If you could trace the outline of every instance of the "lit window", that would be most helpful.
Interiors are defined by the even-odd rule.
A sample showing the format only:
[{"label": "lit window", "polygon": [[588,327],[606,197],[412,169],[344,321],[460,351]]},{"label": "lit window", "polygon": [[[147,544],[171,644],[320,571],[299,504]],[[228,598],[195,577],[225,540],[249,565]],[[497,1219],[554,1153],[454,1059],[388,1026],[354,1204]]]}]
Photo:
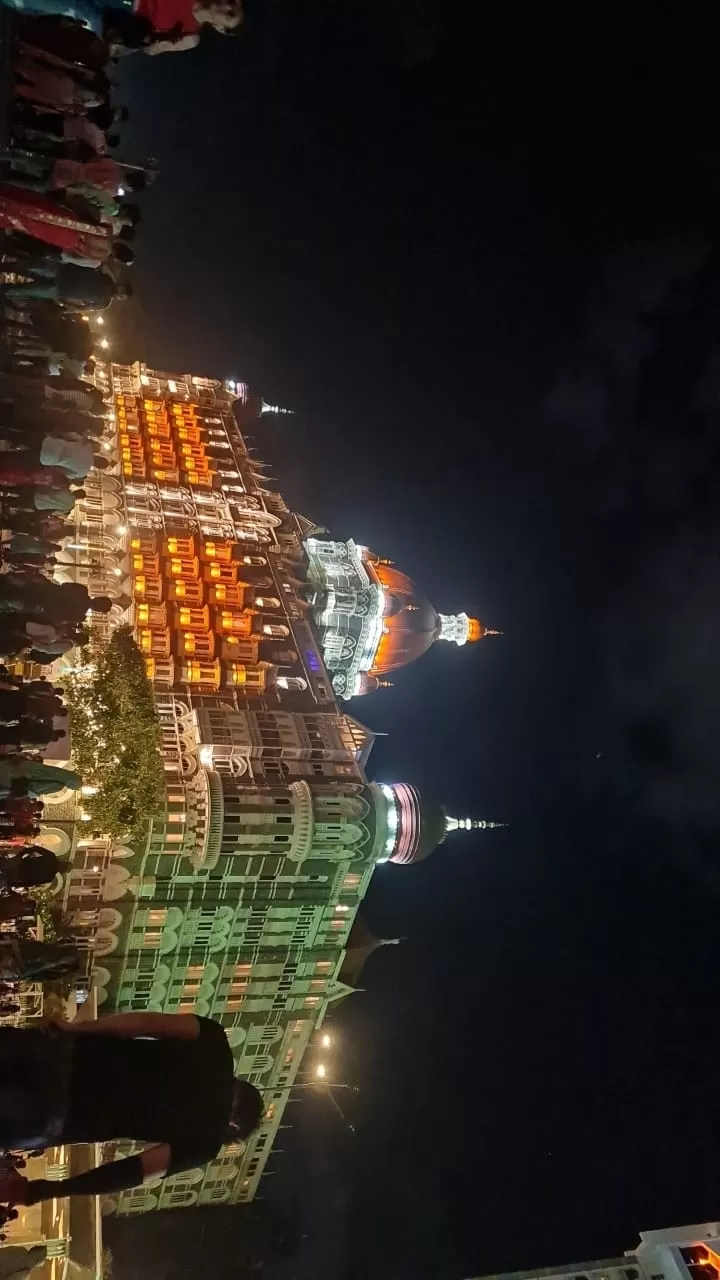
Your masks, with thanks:
[{"label": "lit window", "polygon": [[177,844],[182,843],[184,837],[182,833],[177,833],[173,832],[167,834],[165,838],[167,843],[173,843]]},{"label": "lit window", "polygon": [[304,1005],[308,1007],[312,1007],[317,1006],[320,1002],[320,998],[316,996],[307,996],[304,1001]]},{"label": "lit window", "polygon": [[162,938],[162,931],[153,931],[151,932],[146,932],[143,938],[143,948],[150,949],[155,949],[159,948]]},{"label": "lit window", "polygon": [[164,925],[167,917],[167,909],[153,909],[148,912],[147,919],[147,923],[151,925]]},{"label": "lit window", "polygon": [[168,389],[173,393],[177,393],[178,388],[177,384],[174,380],[168,379]]},{"label": "lit window", "polygon": [[171,813],[167,815],[167,821],[173,823],[184,823],[186,816],[184,812],[180,813]]}]

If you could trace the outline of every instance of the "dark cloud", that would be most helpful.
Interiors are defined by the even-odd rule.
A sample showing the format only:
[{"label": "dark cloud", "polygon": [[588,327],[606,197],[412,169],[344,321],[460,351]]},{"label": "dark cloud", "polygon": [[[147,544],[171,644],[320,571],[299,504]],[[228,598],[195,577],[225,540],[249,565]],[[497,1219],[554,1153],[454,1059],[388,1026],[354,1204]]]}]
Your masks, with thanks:
[{"label": "dark cloud", "polygon": [[[610,257],[591,299],[574,369],[561,376],[545,402],[545,421],[556,448],[567,451],[566,469],[577,489],[575,501],[587,517],[582,533],[605,563],[598,577],[606,687],[614,743],[602,767],[619,801],[686,834],[685,852],[693,834],[720,828],[720,666],[717,637],[720,620],[720,518],[717,500],[720,495],[720,327],[706,322],[720,302],[717,265],[702,242],[686,241],[626,248]],[[694,343],[684,359],[684,334],[689,331]],[[694,341],[698,320],[702,322],[703,342]]]}]

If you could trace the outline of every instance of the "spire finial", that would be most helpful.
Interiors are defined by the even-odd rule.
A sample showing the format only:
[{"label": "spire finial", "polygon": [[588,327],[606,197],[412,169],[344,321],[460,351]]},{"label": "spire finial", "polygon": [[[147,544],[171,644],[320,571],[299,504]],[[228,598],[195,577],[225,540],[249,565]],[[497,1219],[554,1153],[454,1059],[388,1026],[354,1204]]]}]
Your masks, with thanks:
[{"label": "spire finial", "polygon": [[446,831],[451,832],[457,830],[469,830],[473,829],[480,830],[500,829],[508,826],[508,823],[502,823],[486,820],[466,818],[455,818],[447,815],[446,820]]},{"label": "spire finial", "polygon": [[261,414],[287,415],[294,415],[295,410],[269,404],[263,400]]}]

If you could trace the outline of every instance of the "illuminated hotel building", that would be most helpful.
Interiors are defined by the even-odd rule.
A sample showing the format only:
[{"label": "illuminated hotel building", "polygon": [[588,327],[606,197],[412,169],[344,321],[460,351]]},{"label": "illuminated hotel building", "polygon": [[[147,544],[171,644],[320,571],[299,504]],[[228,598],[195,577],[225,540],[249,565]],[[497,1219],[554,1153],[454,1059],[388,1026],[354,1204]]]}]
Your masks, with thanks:
[{"label": "illuminated hotel building", "polygon": [[[330,1004],[352,989],[340,975],[351,926],[378,861],[409,865],[430,853],[449,831],[475,823],[450,818],[406,784],[370,784],[364,772],[374,736],[336,700],[364,690],[444,637],[463,643],[484,634],[477,621],[436,615],[405,576],[361,547],[321,540],[313,523],[289,510],[246,444],[242,431],[259,417],[264,406],[246,387],[110,364],[98,366],[95,377],[112,407],[104,445],[110,468],[90,474],[55,576],[114,598],[112,614],[97,621],[98,630],[128,622],[143,653],[155,696],[165,774],[165,807],[149,817],[147,837],[131,846],[85,831],[74,796],[57,795],[46,808],[45,840],[73,860],[61,889],[63,908],[90,962],[100,1013],[113,1010],[192,1011],[222,1022],[236,1056],[237,1072],[259,1085],[268,1102],[263,1125],[247,1144],[235,1143],[208,1167],[126,1192],[108,1206],[121,1212],[249,1200],[256,1192],[293,1082]],[[203,1081],[188,1082],[189,1104]]]},{"label": "illuminated hotel building", "polygon": [[639,1246],[619,1257],[556,1267],[545,1267],[487,1277],[482,1280],[709,1280],[720,1280],[720,1223],[712,1222],[684,1227],[641,1232]]}]

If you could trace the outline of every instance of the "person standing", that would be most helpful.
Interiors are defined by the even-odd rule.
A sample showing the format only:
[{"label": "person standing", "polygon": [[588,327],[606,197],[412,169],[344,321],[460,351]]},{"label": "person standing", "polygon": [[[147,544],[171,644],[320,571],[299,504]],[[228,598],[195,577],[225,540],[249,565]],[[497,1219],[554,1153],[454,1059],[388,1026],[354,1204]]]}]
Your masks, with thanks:
[{"label": "person standing", "polygon": [[29,1205],[61,1196],[112,1194],[139,1185],[149,1178],[169,1176],[203,1166],[215,1158],[224,1144],[248,1138],[261,1122],[264,1104],[260,1092],[248,1082],[234,1078],[233,1056],[223,1028],[216,1022],[195,1015],[118,1014],[99,1021],[59,1025],[52,1033],[0,1027],[0,1145],[21,1151],[41,1141],[47,1145],[106,1142],[123,1139],[152,1144],[139,1153],[58,1182],[30,1181],[13,1169],[0,1172],[0,1203]]},{"label": "person standing", "polygon": [[14,300],[37,298],[53,300],[75,310],[105,310],[115,298],[122,299],[131,295],[130,286],[117,284],[109,275],[86,266],[80,266],[75,263],[59,263],[52,276],[26,285],[7,286],[5,295]]}]

